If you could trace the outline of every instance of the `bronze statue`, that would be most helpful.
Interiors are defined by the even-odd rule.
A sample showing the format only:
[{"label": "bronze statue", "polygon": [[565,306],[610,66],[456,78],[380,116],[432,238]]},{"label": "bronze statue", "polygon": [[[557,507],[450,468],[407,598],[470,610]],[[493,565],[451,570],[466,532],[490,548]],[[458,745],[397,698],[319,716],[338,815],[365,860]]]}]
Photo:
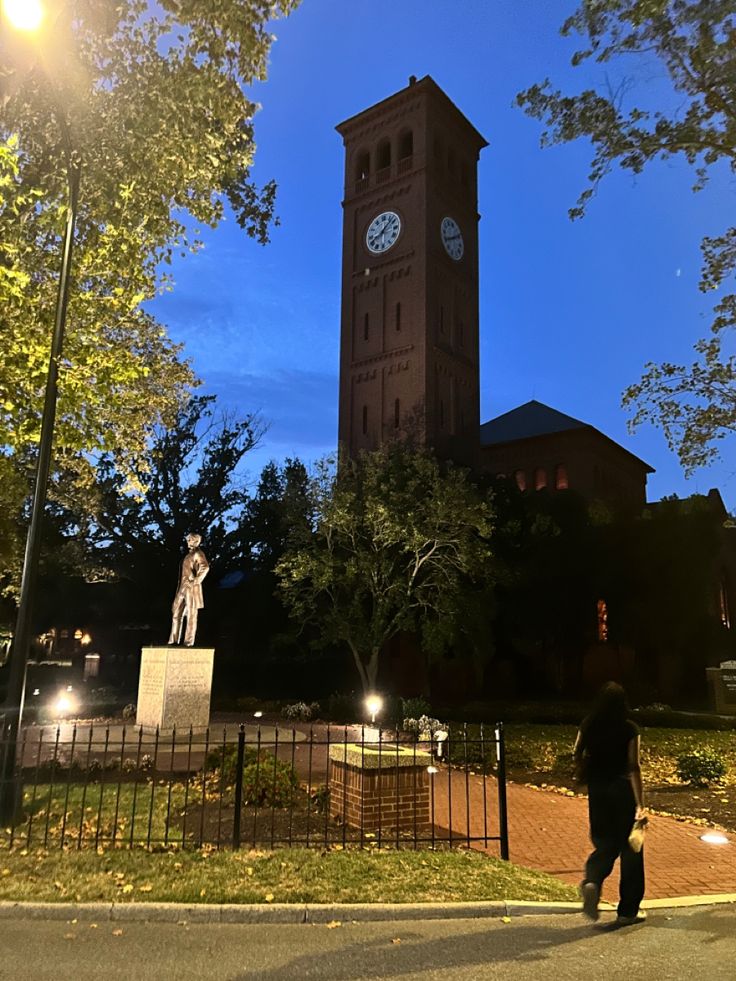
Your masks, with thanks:
[{"label": "bronze statue", "polygon": [[172,606],[172,625],[168,644],[173,645],[182,643],[183,620],[186,616],[186,630],[183,641],[184,645],[190,647],[194,645],[197,625],[198,611],[204,607],[202,585],[201,585],[209,570],[209,564],[200,546],[201,538],[199,534],[191,533],[185,536],[189,551],[182,561],[178,588]]}]

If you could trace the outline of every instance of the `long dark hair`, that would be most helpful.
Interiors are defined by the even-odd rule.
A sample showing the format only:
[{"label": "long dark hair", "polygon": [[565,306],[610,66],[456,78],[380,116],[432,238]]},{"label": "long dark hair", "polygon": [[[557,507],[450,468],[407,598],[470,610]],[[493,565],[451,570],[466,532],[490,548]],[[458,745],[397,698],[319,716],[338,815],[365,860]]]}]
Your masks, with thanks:
[{"label": "long dark hair", "polygon": [[619,683],[609,681],[603,685],[597,696],[592,709],[586,720],[586,726],[610,725],[624,722],[629,717],[630,711],[625,691]]}]

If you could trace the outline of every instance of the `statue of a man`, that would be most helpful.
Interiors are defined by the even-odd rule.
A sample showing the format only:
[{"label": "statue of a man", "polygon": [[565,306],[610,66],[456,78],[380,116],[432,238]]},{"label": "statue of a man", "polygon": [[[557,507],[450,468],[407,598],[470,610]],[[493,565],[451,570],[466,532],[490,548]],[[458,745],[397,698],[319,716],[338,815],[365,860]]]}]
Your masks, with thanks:
[{"label": "statue of a man", "polygon": [[182,561],[178,588],[172,606],[172,624],[168,645],[181,644],[182,638],[183,620],[186,616],[186,630],[183,641],[184,645],[190,647],[194,645],[197,625],[198,611],[204,607],[202,587],[202,583],[209,570],[209,564],[200,546],[201,538],[200,534],[190,533],[185,537],[189,551]]}]

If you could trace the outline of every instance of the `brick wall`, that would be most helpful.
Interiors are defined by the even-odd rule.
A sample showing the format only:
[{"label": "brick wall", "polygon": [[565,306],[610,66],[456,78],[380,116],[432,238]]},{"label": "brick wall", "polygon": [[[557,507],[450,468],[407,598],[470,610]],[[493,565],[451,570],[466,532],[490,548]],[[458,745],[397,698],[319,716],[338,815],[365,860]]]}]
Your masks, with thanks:
[{"label": "brick wall", "polygon": [[330,816],[365,833],[386,834],[397,831],[413,834],[415,830],[425,833],[430,823],[430,777],[425,765],[415,765],[391,760],[390,753],[386,753],[385,761],[380,768],[364,768],[331,758],[329,768]]}]

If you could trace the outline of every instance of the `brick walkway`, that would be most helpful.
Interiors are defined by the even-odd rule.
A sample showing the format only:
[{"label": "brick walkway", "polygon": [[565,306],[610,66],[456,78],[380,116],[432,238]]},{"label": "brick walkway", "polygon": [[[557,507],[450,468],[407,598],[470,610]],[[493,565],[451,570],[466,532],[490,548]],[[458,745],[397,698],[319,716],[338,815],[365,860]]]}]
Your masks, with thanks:
[{"label": "brick walkway", "polygon": [[[515,863],[544,871],[573,884],[579,883],[584,862],[591,848],[588,835],[587,800],[536,790],[509,782],[507,791],[510,859]],[[646,898],[654,899],[703,894],[736,893],[736,836],[730,835],[732,844],[720,846],[703,843],[699,838],[706,828],[655,815],[650,817],[646,846]],[[452,800],[453,830],[464,836],[468,826],[465,802],[469,797],[471,835],[483,835],[483,780],[477,776],[466,777],[456,770],[452,776]],[[497,787],[489,777],[486,781],[486,798],[489,812],[488,829],[489,834],[498,834],[497,803]],[[435,811],[438,822],[446,821],[446,781],[442,778],[435,793]],[[618,865],[604,887],[603,899],[616,903],[618,896]],[[498,855],[498,842],[490,842],[487,852]]]}]

